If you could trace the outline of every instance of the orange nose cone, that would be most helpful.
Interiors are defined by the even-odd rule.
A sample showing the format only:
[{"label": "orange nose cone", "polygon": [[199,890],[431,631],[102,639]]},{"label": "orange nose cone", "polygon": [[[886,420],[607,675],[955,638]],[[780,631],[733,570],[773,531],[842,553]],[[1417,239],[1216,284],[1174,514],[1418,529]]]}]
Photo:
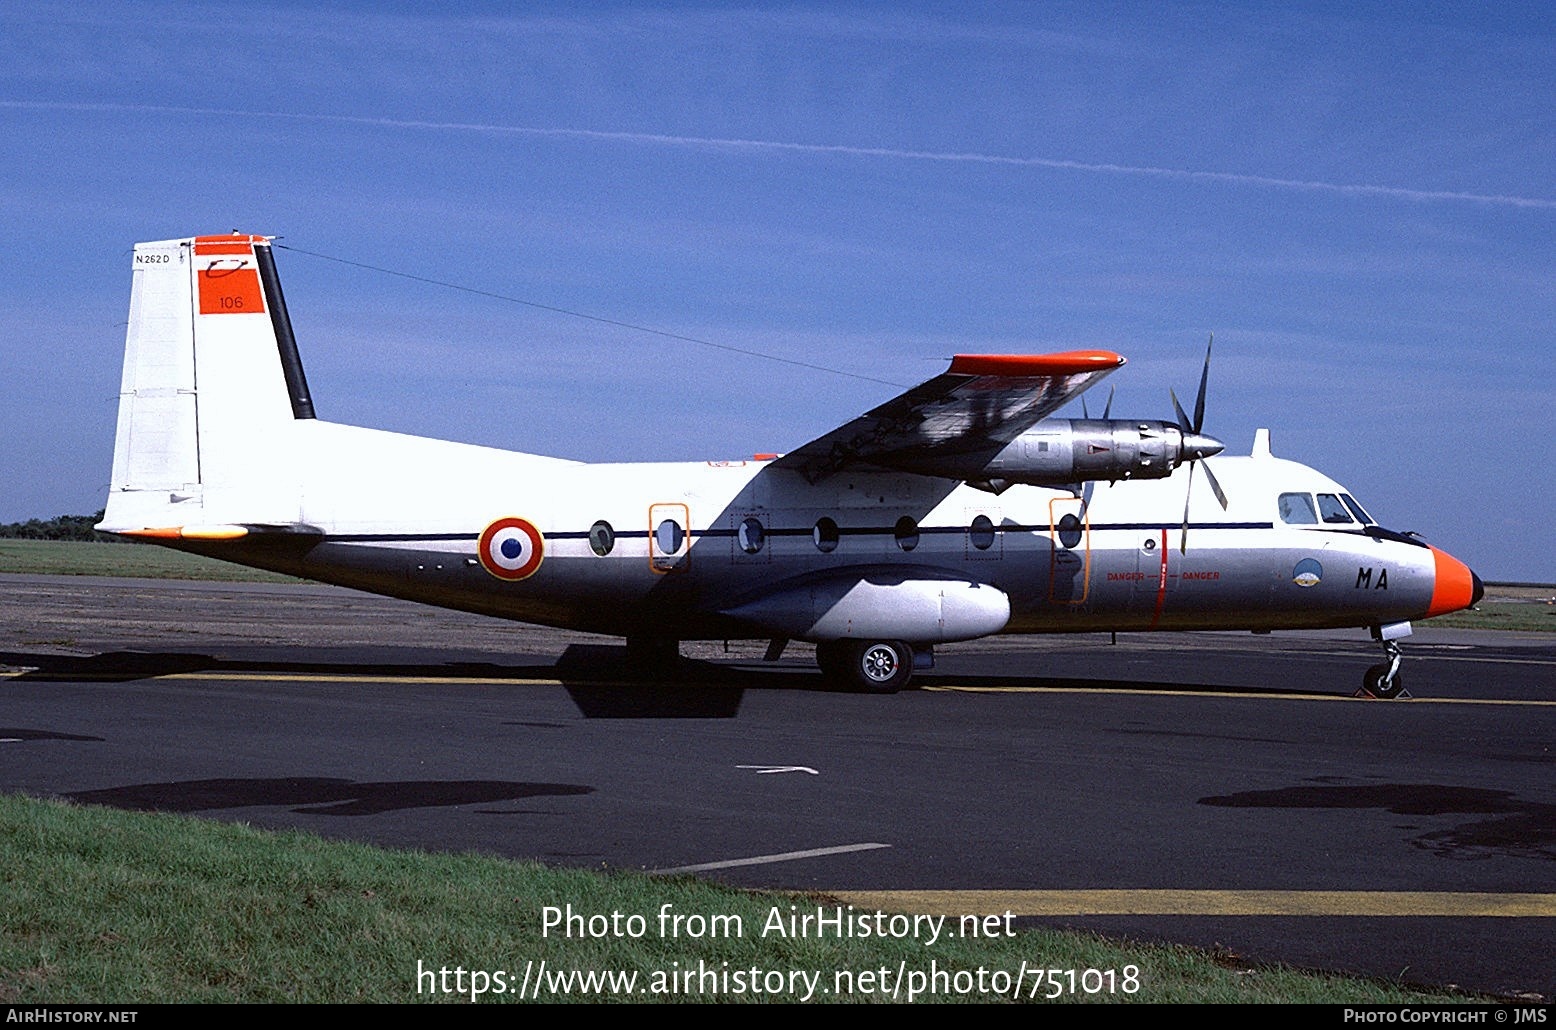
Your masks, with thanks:
[{"label": "orange nose cone", "polygon": [[1435,578],[1433,592],[1426,617],[1431,617],[1471,607],[1480,600],[1484,593],[1483,583],[1465,564],[1443,551],[1431,547],[1435,565]]}]

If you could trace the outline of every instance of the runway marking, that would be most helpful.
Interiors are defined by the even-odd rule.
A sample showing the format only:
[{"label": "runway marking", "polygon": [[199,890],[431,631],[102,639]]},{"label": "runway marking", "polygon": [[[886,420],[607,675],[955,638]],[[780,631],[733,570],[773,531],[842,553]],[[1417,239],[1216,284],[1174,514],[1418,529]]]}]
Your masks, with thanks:
[{"label": "runway marking", "polygon": [[828,891],[824,892],[859,907],[921,914],[954,916],[1008,911],[1017,916],[1225,916],[1556,917],[1556,894],[1520,893],[1255,890],[1101,889],[1093,890],[1010,890]]},{"label": "runway marking", "polygon": [[856,844],[822,848],[698,864],[671,868],[651,870],[653,874],[670,875],[775,863],[809,858],[887,848],[892,846],[884,843],[862,843]]},{"label": "runway marking", "polygon": [[[547,686],[589,686],[644,687],[642,680],[580,679],[566,682],[558,678],[439,676],[404,676],[351,673],[288,674],[211,671],[157,674],[130,677],[142,680],[415,684],[440,685]],[[928,692],[999,693],[1108,694],[1189,698],[1236,698],[1252,700],[1273,700],[1384,703],[1343,694],[1300,694],[1230,690],[1208,691],[1185,686],[1181,689],[1110,687],[963,686],[952,684],[924,684],[916,689]],[[1386,702],[1390,704],[1497,705],[1536,707],[1556,707],[1556,700],[1412,697]],[[84,682],[105,680],[118,682],[126,677],[124,673],[87,673],[70,675],[61,673],[48,677],[57,680],[69,679]],[[37,673],[0,674],[1,681]],[[705,683],[708,689],[726,689],[715,683]]]},{"label": "runway marking", "polygon": [[[243,681],[268,682],[354,683],[513,685],[561,685],[563,681],[556,678],[521,678],[453,676],[378,676],[362,673],[326,674],[301,674],[226,672],[213,670],[208,672],[171,673],[138,675],[112,672],[66,673],[47,673],[48,679],[87,682],[137,680]],[[580,680],[574,683],[581,685],[627,685],[634,681]],[[38,669],[27,673],[4,674],[0,679],[13,679],[25,676],[37,676]]]},{"label": "runway marking", "polygon": [[803,766],[772,766],[750,765],[736,765],[737,770],[753,770],[760,774],[780,774],[796,772],[801,772],[813,775],[819,775],[818,771],[812,768]]},{"label": "runway marking", "polygon": [[[978,693],[1117,694],[1136,696],[1163,696],[1187,698],[1236,698],[1254,700],[1276,700],[1373,703],[1386,703],[1377,700],[1338,694],[1330,695],[1235,691],[1230,690],[1214,691],[1197,690],[1187,686],[1180,690],[1154,688],[1140,689],[1121,687],[1054,687],[925,685],[917,688],[924,691]],[[1391,704],[1494,705],[1556,707],[1556,700],[1534,700],[1471,698],[1427,698],[1413,697],[1385,702]]]},{"label": "runway marking", "polygon": [[[291,682],[431,684],[514,685],[562,685],[563,681],[557,678],[514,678],[500,677],[376,675],[361,673],[323,674],[277,674],[210,671],[205,673],[176,673],[149,676],[144,678],[162,680],[219,680]],[[579,680],[574,683],[581,685],[627,685],[633,681],[593,680]]]}]

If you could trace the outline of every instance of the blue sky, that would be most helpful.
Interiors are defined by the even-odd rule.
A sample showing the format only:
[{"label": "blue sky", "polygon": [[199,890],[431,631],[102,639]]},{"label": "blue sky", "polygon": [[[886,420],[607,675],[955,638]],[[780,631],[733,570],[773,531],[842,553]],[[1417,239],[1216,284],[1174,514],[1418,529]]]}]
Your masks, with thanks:
[{"label": "blue sky", "polygon": [[[1257,426],[1271,427],[1276,450],[1343,481],[1388,526],[1418,530],[1492,579],[1556,581],[1556,451],[1547,425],[1556,397],[1556,15],[1543,5],[994,4],[568,5],[395,5],[15,3],[0,9],[0,522],[97,510],[106,492],[134,242],[236,230],[282,236],[278,264],[321,418],[591,460],[695,460],[793,448],[888,397],[941,370],[951,354],[1106,347],[1127,355],[1114,412],[1170,419],[1169,385],[1191,395],[1208,332],[1217,334],[1206,429],[1245,454]],[[810,370],[364,270],[316,253],[836,370]]]}]

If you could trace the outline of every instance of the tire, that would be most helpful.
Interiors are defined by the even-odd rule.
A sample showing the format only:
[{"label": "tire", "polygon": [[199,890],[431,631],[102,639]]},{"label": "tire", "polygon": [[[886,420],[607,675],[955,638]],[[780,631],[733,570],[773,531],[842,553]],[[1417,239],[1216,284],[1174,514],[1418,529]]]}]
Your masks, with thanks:
[{"label": "tire", "polygon": [[1404,689],[1402,673],[1396,672],[1392,680],[1384,680],[1390,667],[1387,662],[1370,667],[1364,675],[1363,686],[1368,693],[1380,699],[1395,699]]},{"label": "tire", "polygon": [[849,675],[856,687],[864,692],[885,694],[896,693],[907,685],[912,675],[913,651],[910,644],[900,641],[870,641],[850,644],[847,653]]}]

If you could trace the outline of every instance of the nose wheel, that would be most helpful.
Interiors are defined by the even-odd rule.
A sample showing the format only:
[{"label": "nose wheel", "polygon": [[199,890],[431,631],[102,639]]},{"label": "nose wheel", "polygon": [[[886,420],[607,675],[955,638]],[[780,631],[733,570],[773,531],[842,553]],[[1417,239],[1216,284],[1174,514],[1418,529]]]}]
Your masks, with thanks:
[{"label": "nose wheel", "polygon": [[1380,699],[1395,699],[1405,692],[1401,668],[1403,653],[1398,644],[1392,640],[1386,640],[1382,642],[1386,658],[1384,662],[1372,666],[1364,673],[1362,690],[1356,696],[1367,696]]}]

